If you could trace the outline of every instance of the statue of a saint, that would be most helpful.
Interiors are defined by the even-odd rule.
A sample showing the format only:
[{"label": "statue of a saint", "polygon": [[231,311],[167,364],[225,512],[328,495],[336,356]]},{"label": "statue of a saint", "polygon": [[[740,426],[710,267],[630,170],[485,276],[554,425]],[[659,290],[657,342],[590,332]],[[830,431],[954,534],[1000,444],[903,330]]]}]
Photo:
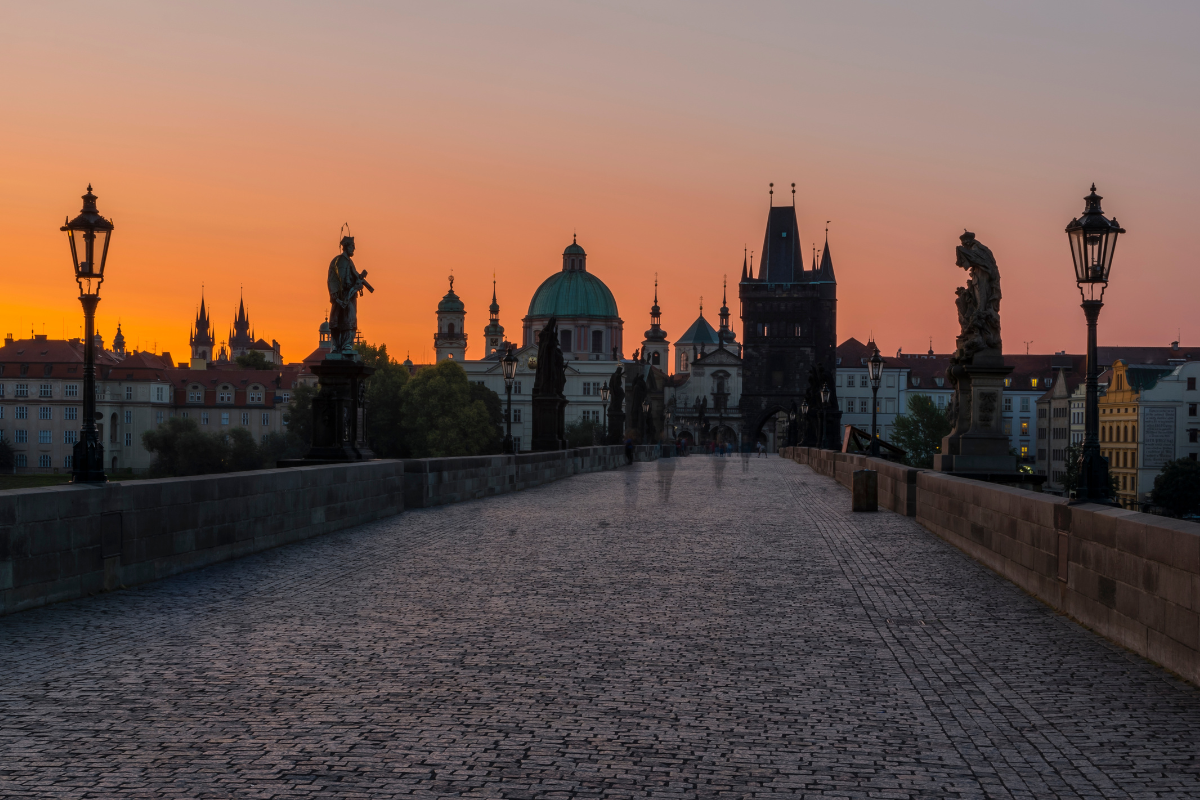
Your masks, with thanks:
[{"label": "statue of a saint", "polygon": [[541,396],[549,396],[562,397],[565,386],[565,361],[558,340],[557,323],[556,318],[550,318],[538,336],[538,351],[533,394]]},{"label": "statue of a saint", "polygon": [[967,285],[956,290],[956,302],[960,325],[960,334],[956,342],[957,348],[953,358],[956,364],[972,364],[976,354],[984,350],[994,350],[998,356],[1002,349],[1000,330],[999,307],[1001,296],[998,267],[990,249],[976,240],[974,234],[968,231],[960,236],[961,245],[956,248],[956,265],[967,270],[969,274]]},{"label": "statue of a saint", "polygon": [[611,376],[609,381],[610,397],[610,413],[617,414],[623,411],[625,395],[624,385],[623,368],[619,365]]},{"label": "statue of a saint", "polygon": [[364,288],[372,292],[373,288],[366,280],[367,271],[357,271],[352,259],[355,249],[354,237],[347,235],[341,239],[342,252],[331,261],[328,272],[327,282],[331,305],[329,323],[332,348],[330,355],[340,358],[355,357],[354,343],[357,330],[357,299],[362,293]]}]

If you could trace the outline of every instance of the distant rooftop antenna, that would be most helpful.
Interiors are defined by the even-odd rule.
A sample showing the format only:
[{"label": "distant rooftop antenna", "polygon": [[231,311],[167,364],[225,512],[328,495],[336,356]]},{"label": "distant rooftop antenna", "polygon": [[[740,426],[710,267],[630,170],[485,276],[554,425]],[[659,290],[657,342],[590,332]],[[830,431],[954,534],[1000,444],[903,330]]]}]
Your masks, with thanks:
[{"label": "distant rooftop antenna", "polygon": [[1026,355],[1029,355],[1030,346],[1033,342],[1033,340],[1029,340],[1024,342],[1026,346]]}]

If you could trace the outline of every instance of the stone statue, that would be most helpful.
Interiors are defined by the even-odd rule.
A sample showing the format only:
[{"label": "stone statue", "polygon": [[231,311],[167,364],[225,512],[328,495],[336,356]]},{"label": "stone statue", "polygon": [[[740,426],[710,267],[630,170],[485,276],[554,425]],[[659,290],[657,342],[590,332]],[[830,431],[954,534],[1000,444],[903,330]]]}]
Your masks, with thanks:
[{"label": "stone statue", "polygon": [[610,413],[623,413],[625,394],[624,386],[623,367],[618,366],[609,380],[610,396]]},{"label": "stone statue", "polygon": [[537,362],[533,395],[562,397],[565,386],[565,361],[558,340],[557,323],[556,318],[551,318],[539,334]]},{"label": "stone statue", "polygon": [[997,357],[1002,351],[999,311],[1001,296],[999,271],[991,250],[976,240],[974,234],[968,231],[960,237],[961,244],[956,249],[956,265],[967,270],[969,275],[966,286],[956,289],[956,299],[960,328],[956,343],[957,348],[952,360],[957,364],[972,364],[978,352],[993,351]]},{"label": "stone statue", "polygon": [[329,358],[355,358],[354,344],[357,331],[357,297],[361,295],[364,288],[373,293],[373,288],[366,280],[367,271],[358,272],[352,260],[355,249],[354,237],[346,235],[341,240],[342,252],[330,262],[327,279],[331,307],[329,322],[332,347]]}]

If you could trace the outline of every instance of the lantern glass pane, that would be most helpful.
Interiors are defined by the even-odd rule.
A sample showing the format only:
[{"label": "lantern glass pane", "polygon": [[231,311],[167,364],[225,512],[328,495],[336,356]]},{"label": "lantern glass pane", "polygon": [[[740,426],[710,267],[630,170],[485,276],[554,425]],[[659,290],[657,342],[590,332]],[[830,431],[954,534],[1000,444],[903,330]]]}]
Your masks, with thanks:
[{"label": "lantern glass pane", "polygon": [[106,262],[107,252],[109,239],[111,235],[111,230],[101,230],[96,232],[95,244],[93,273],[103,276],[104,269]]},{"label": "lantern glass pane", "polygon": [[1115,246],[1118,238],[1118,233],[1114,230],[1107,234],[1107,244],[1103,269],[1104,281],[1107,283],[1110,273]]},{"label": "lantern glass pane", "polygon": [[1071,247],[1072,257],[1076,274],[1077,282],[1082,283],[1087,281],[1087,273],[1086,258],[1083,246],[1083,239],[1084,237],[1082,228],[1076,228],[1068,233]]}]

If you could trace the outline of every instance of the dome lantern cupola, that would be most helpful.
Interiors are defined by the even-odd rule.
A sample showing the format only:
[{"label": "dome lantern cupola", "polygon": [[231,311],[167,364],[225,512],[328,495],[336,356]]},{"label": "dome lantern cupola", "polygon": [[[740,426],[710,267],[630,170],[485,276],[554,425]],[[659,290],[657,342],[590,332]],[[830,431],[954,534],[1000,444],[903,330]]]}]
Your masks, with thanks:
[{"label": "dome lantern cupola", "polygon": [[586,272],[586,253],[582,247],[577,244],[576,236],[573,233],[573,242],[563,251],[563,264],[562,271],[582,271]]}]

